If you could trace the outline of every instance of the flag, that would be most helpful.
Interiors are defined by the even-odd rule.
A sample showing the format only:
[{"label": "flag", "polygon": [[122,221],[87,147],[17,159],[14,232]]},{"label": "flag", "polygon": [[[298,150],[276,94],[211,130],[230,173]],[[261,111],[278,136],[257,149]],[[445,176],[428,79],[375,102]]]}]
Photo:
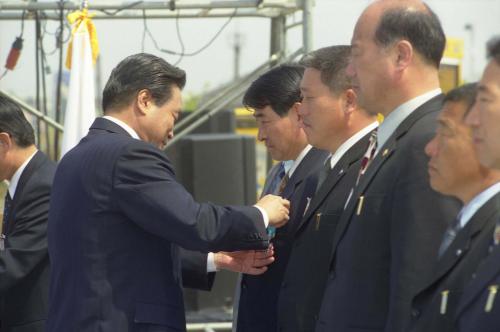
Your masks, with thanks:
[{"label": "flag", "polygon": [[89,17],[86,9],[71,13],[67,19],[73,24],[72,39],[69,45],[68,50],[66,65],[70,70],[70,81],[64,123],[64,131],[61,148],[61,157],[78,143],[87,133],[90,126],[94,120],[96,115],[95,102],[95,88],[94,65],[99,51],[95,32],[95,28]]}]

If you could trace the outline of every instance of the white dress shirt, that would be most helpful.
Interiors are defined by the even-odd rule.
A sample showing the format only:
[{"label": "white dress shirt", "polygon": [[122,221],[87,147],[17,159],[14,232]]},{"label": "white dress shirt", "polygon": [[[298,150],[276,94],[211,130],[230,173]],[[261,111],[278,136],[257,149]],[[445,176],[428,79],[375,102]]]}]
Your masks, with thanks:
[{"label": "white dress shirt", "polygon": [[377,134],[377,149],[375,154],[377,154],[390,137],[395,131],[400,124],[411,114],[419,107],[434,97],[441,93],[441,89],[434,89],[436,90],[429,91],[402,104],[389,114],[380,125]]},{"label": "white dress shirt", "polygon": [[296,159],[294,160],[283,161],[285,172],[289,176],[287,177],[291,178],[294,172],[300,164],[309,151],[311,150],[312,146],[308,144],[300,153]]},{"label": "white dress shirt", "polygon": [[127,132],[132,138],[140,140],[140,138],[136,131],[129,126],[124,122],[114,117],[107,115],[105,116],[103,116],[103,118],[113,122],[119,126]]},{"label": "white dress shirt", "polygon": [[379,126],[378,122],[376,121],[362,129],[345,141],[332,155],[330,161],[330,166],[332,170],[338,162],[352,146],[353,146],[366,135]]},{"label": "white dress shirt", "polygon": [[459,214],[461,228],[465,227],[466,225],[482,206],[495,195],[500,192],[500,182],[497,182],[483,191],[477,195],[469,202],[463,206]]},{"label": "white dress shirt", "polygon": [[28,157],[24,162],[15,172],[9,182],[9,186],[8,188],[9,194],[11,199],[14,199],[14,197],[18,184],[19,180],[21,176],[28,164],[34,156],[38,151],[37,149],[33,154]]}]

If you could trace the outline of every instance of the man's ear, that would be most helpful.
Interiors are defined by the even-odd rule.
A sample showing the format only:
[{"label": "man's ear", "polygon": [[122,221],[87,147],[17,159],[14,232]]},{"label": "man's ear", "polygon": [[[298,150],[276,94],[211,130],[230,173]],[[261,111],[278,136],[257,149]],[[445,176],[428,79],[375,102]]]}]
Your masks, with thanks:
[{"label": "man's ear", "polygon": [[346,115],[352,113],[357,107],[357,96],[354,90],[352,89],[348,89],[344,92],[343,109]]},{"label": "man's ear", "polygon": [[394,56],[395,62],[395,66],[398,71],[401,71],[407,68],[411,63],[413,59],[414,53],[413,47],[409,41],[405,40],[399,40],[393,47],[393,52],[395,52]]},{"label": "man's ear", "polygon": [[290,116],[296,121],[301,121],[301,116],[299,112],[299,107],[300,109],[301,103],[299,102],[295,102],[290,109],[288,113],[288,116]]},{"label": "man's ear", "polygon": [[150,107],[153,102],[151,92],[147,89],[141,89],[137,94],[135,103],[139,112],[144,115],[147,113]]},{"label": "man's ear", "polygon": [[13,143],[11,137],[8,133],[4,132],[0,132],[0,151],[3,153],[11,149]]}]

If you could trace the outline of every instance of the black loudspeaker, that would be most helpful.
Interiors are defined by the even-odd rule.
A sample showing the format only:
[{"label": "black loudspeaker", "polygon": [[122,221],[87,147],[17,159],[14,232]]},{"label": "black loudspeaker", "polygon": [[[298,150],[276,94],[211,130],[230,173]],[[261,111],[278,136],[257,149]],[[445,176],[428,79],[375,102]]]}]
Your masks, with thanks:
[{"label": "black loudspeaker", "polygon": [[[256,200],[256,163],[255,138],[250,136],[244,136],[233,134],[193,134],[185,137],[169,148],[167,154],[174,164],[177,178],[195,198],[199,202],[211,202],[222,205],[253,205]],[[186,311],[197,313],[188,315],[188,319],[192,321],[201,320],[205,321],[216,320],[221,321],[230,319],[230,315],[226,309],[232,307],[232,303],[237,279],[237,273],[218,272],[211,292],[207,292],[185,289],[185,295]]]},{"label": "black loudspeaker", "polygon": [[[234,133],[236,129],[236,120],[235,115],[233,110],[221,110],[209,118],[203,123],[198,127],[191,132],[191,134],[216,133]],[[180,123],[183,119],[191,114],[191,112],[187,112],[183,111],[185,112],[181,112],[178,121]]]},{"label": "black loudspeaker", "polygon": [[256,180],[255,141],[253,137],[234,134],[196,134],[187,136],[179,141],[168,151],[167,155],[173,162],[177,178],[194,197],[197,201],[204,202],[208,201],[223,205],[245,205],[254,204],[256,199]]}]

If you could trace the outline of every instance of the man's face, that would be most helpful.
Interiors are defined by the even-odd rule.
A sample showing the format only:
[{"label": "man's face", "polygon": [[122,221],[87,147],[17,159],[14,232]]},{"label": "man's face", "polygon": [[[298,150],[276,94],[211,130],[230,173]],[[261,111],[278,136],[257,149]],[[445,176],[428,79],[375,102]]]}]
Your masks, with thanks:
[{"label": "man's face", "polygon": [[10,172],[9,163],[8,161],[9,157],[10,150],[12,146],[13,141],[8,133],[4,132],[0,132],[0,182],[10,178],[9,177],[8,173]]},{"label": "man's face", "polygon": [[378,10],[370,7],[362,14],[356,25],[351,42],[352,50],[351,61],[347,69],[347,74],[353,78],[356,94],[357,92],[359,105],[374,115],[380,112],[384,114],[385,108],[383,105],[384,97],[389,86],[388,79],[390,60],[389,52],[375,43],[374,37],[374,33],[380,15]]},{"label": "man's face", "polygon": [[474,149],[471,130],[464,122],[464,116],[467,109],[467,104],[463,102],[446,102],[438,119],[438,126],[436,134],[432,140],[426,145],[425,152],[430,158],[428,165],[428,170],[430,178],[430,182],[433,189],[443,194],[456,196],[461,193],[471,183],[481,180],[481,168]]},{"label": "man's face", "polygon": [[173,131],[175,122],[178,118],[180,112],[182,108],[182,101],[181,90],[176,86],[172,86],[172,94],[170,99],[161,106],[156,105],[154,102],[151,102],[145,121],[145,133],[146,137],[145,140],[156,145],[162,150],[167,144],[168,140],[173,138],[174,134]]},{"label": "man's face", "polygon": [[485,166],[491,168],[500,169],[500,65],[495,60],[491,60],[485,70],[482,78],[478,86],[478,92],[475,104],[466,119],[467,123],[472,127],[475,147],[479,157],[480,162]]},{"label": "man's face", "polygon": [[343,109],[343,104],[344,100],[341,96],[337,96],[332,92],[330,88],[321,81],[321,72],[313,68],[306,68],[301,83],[301,91],[303,98],[299,111],[302,121],[302,126],[307,136],[308,142],[315,147],[331,151],[334,147],[338,147],[345,140],[346,125],[346,121]]},{"label": "man's face", "polygon": [[262,108],[256,108],[254,115],[256,119],[258,128],[258,139],[263,142],[264,142],[268,151],[271,155],[272,159],[280,161],[287,160],[292,160],[296,158],[295,152],[297,149],[297,142],[300,129],[296,112],[292,106],[287,115],[281,117],[269,106]]}]

